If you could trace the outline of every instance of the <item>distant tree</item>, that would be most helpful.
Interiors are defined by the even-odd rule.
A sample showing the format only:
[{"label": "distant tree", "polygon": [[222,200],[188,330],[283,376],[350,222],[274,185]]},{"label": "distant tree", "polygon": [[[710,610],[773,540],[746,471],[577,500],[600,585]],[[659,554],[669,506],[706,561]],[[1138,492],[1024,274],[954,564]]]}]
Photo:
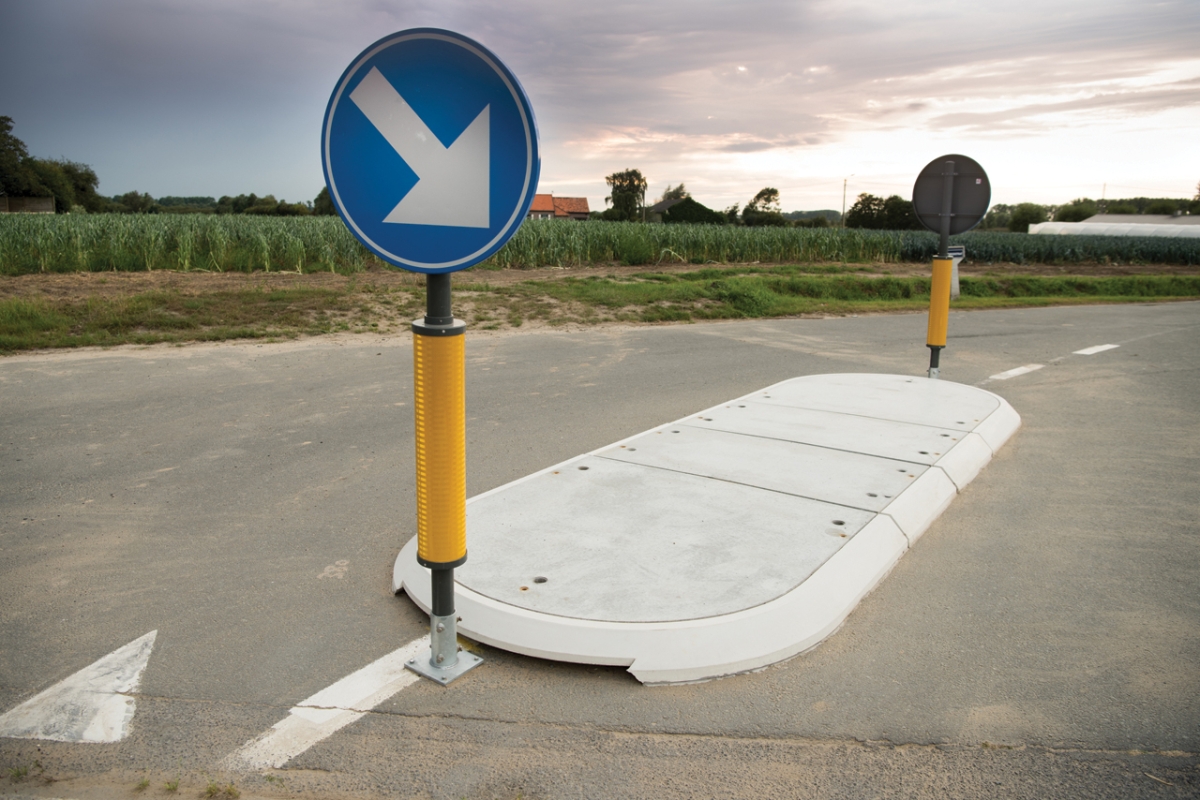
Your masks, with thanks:
[{"label": "distant tree", "polygon": [[980,228],[984,230],[1007,230],[1010,219],[1013,206],[999,203],[991,206],[981,222]]},{"label": "distant tree", "polygon": [[223,196],[217,200],[217,204],[215,213],[220,214],[237,214],[244,213],[246,209],[257,204],[260,201],[257,195],[253,193],[249,195],[239,195],[235,197]]},{"label": "distant tree", "polygon": [[1130,215],[1138,213],[1137,207],[1131,203],[1118,201],[1114,201],[1106,205],[1104,213],[1108,214],[1123,215]]},{"label": "distant tree", "polygon": [[662,214],[662,222],[667,223],[708,224],[727,224],[726,215],[721,212],[710,209],[690,197],[686,197],[673,205]]},{"label": "distant tree", "polygon": [[1069,203],[1058,207],[1054,215],[1054,222],[1080,222],[1098,213],[1098,204],[1089,198],[1077,198]]},{"label": "distant tree", "polygon": [[29,158],[27,148],[21,140],[12,134],[13,120],[7,116],[0,116],[0,194],[14,197],[29,196],[36,182],[36,178],[25,163]]},{"label": "distant tree", "polygon": [[95,172],[87,165],[61,159],[49,160],[30,157],[24,143],[12,134],[13,120],[9,117],[0,115],[0,194],[18,197],[54,197],[56,213],[64,213],[79,205],[92,212],[108,210],[110,202],[97,194],[98,180]]},{"label": "distant tree", "polygon": [[845,219],[845,227],[853,228],[880,229],[884,215],[884,199],[869,193],[861,193],[846,214]]},{"label": "distant tree", "polygon": [[[605,219],[636,221],[640,219],[639,209],[644,203],[644,198],[648,182],[638,169],[628,169],[621,172],[614,173],[606,177],[606,182],[611,188],[611,193],[606,199],[606,204],[611,203],[612,208],[605,212]],[[613,212],[610,216],[607,211]]]},{"label": "distant tree", "polygon": [[167,196],[158,198],[156,202],[164,208],[185,207],[203,208],[208,207],[215,207],[217,200],[210,196],[190,196],[186,197],[176,196]]},{"label": "distant tree", "polygon": [[774,211],[760,211],[748,207],[742,211],[742,223],[747,226],[752,227],[786,227],[791,225],[791,222],[783,217],[781,213]]},{"label": "distant tree", "polygon": [[336,210],[327,187],[323,187],[313,202],[313,213],[316,215],[336,215]]},{"label": "distant tree", "polygon": [[111,201],[97,193],[99,180],[94,170],[89,166],[85,164],[63,160],[59,160],[55,162],[73,187],[75,204],[81,206],[90,213],[97,213],[110,210]]},{"label": "distant tree", "polygon": [[[835,224],[840,222],[841,215],[839,211],[831,209],[807,211],[798,211],[786,212],[783,214],[784,218],[793,221],[799,227],[813,227],[815,226],[810,224],[802,225],[798,224],[802,222],[809,223],[819,218],[824,218],[828,224]],[[815,227],[823,227],[825,226],[817,224]]]},{"label": "distant tree", "polygon": [[1197,182],[1196,193],[1193,198],[1194,201],[1200,201],[1200,182]]},{"label": "distant tree", "polygon": [[1008,227],[1011,232],[1027,233],[1030,225],[1045,222],[1047,218],[1047,211],[1045,207],[1034,203],[1020,203],[1013,209]]},{"label": "distant tree", "polygon": [[779,198],[779,191],[771,187],[766,187],[759,191],[746,206],[742,213],[742,223],[748,226],[757,227],[763,226],[782,227],[791,224],[783,216],[780,211]]},{"label": "distant tree", "polygon": [[685,185],[681,182],[678,186],[673,187],[669,184],[661,197],[655,202],[660,202],[672,200],[682,200],[690,197],[690,193],[686,190]]},{"label": "distant tree", "polygon": [[801,218],[793,221],[793,226],[802,228],[828,228],[833,226],[828,217],[824,215],[817,215],[819,216]]},{"label": "distant tree", "polygon": [[[55,203],[55,213],[66,213],[75,205],[76,201],[74,186],[58,162],[34,158],[29,158],[24,162],[36,178],[36,182],[34,196],[53,196]],[[38,187],[45,191],[37,191]]]},{"label": "distant tree", "polygon": [[1170,215],[1180,210],[1181,202],[1169,199],[1155,199],[1147,207],[1145,213],[1150,214],[1165,214]]},{"label": "distant tree", "polygon": [[759,191],[751,201],[747,204],[746,209],[750,210],[780,213],[780,195],[777,189],[770,187],[766,187]]},{"label": "distant tree", "polygon": [[312,205],[302,202],[290,203],[283,199],[281,199],[276,207],[275,216],[307,216],[313,213]]},{"label": "distant tree", "polygon": [[923,228],[915,213],[911,202],[898,195],[891,195],[885,199],[868,193],[861,193],[846,215],[846,227],[882,230],[917,230]]},{"label": "distant tree", "polygon": [[920,230],[924,228],[917,217],[912,202],[897,195],[892,195],[885,200],[883,206],[883,216],[881,222],[882,229],[889,230]]},{"label": "distant tree", "polygon": [[119,213],[157,213],[159,208],[152,196],[147,193],[140,193],[136,191],[132,191],[123,195],[112,198],[117,206],[113,209]]},{"label": "distant tree", "polygon": [[244,209],[242,213],[253,215],[274,215],[278,212],[279,201],[272,195],[268,195],[261,198],[257,198],[256,202]]},{"label": "distant tree", "polygon": [[736,203],[725,209],[722,213],[726,216],[728,223],[735,224],[739,221],[739,204]]}]

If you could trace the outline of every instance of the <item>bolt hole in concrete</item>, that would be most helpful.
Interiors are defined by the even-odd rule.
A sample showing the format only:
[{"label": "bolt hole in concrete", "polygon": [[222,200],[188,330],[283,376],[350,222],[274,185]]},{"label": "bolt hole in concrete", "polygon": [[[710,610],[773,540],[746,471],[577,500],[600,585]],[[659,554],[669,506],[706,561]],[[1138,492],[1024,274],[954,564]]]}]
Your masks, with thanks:
[{"label": "bolt hole in concrete", "polygon": [[636,450],[636,448],[629,448],[627,449],[631,452],[635,452]]},{"label": "bolt hole in concrete", "polygon": [[585,471],[589,469],[589,467],[587,466],[579,466],[578,469],[582,471]]},{"label": "bolt hole in concrete", "polygon": [[930,453],[927,451],[919,451],[920,454],[924,455],[928,455]]},{"label": "bolt hole in concrete", "polygon": [[544,584],[549,580],[543,576],[538,576],[533,579],[534,584]]},{"label": "bolt hole in concrete", "polygon": [[676,434],[680,432],[681,431],[675,430],[672,431],[672,433]]},{"label": "bolt hole in concrete", "polygon": [[841,526],[845,525],[845,521],[836,519],[832,521],[834,525]]},{"label": "bolt hole in concrete", "polygon": [[523,586],[519,587],[519,590],[523,592],[529,590],[529,586]]},{"label": "bolt hole in concrete", "polygon": [[874,498],[878,497],[878,494],[876,493],[867,493],[867,496],[870,497]]}]

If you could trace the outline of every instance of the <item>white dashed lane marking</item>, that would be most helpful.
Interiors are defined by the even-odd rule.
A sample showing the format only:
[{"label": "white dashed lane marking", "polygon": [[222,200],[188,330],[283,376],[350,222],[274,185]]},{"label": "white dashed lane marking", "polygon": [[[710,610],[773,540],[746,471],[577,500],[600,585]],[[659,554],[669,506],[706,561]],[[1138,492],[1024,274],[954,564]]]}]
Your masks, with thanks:
[{"label": "white dashed lane marking", "polygon": [[[1043,368],[1043,364],[1029,364],[992,375],[983,383],[999,380],[1006,380],[1036,371]],[[1082,349],[1072,352],[1076,355],[1092,355],[1121,347],[1116,344],[1103,344]],[[1053,358],[1050,363],[1057,363],[1066,357]]]},{"label": "white dashed lane marking", "polygon": [[405,665],[408,660],[428,653],[431,639],[426,635],[394,651],[309,697],[290,709],[289,715],[267,731],[226,758],[224,763],[228,768],[239,770],[278,768],[347,725],[357,720],[407,686],[419,680],[417,674],[406,669]]},{"label": "white dashed lane marking", "polygon": [[1044,365],[1040,364],[1031,364],[1011,369],[991,376],[987,380],[1006,380],[1042,369]]},{"label": "white dashed lane marking", "polygon": [[1109,350],[1118,348],[1121,345],[1111,344],[1105,344],[1086,348],[1074,352],[1075,355],[1092,355]]}]

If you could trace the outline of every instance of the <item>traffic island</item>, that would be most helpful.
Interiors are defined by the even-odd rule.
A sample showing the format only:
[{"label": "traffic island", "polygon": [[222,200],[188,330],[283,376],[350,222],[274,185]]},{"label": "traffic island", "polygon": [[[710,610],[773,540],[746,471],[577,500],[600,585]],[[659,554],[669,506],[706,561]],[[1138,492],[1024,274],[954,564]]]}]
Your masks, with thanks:
[{"label": "traffic island", "polygon": [[[455,573],[459,629],[465,636],[512,652],[568,662],[625,666],[638,680],[650,684],[689,683],[759,669],[812,648],[833,632],[1019,427],[1021,418],[1003,398],[979,388],[907,376],[871,374],[835,374],[794,378],[561,463],[470,499],[466,507],[470,560]],[[430,572],[418,563],[415,537],[401,550],[394,567],[393,589],[405,592],[424,611],[431,609]]]}]

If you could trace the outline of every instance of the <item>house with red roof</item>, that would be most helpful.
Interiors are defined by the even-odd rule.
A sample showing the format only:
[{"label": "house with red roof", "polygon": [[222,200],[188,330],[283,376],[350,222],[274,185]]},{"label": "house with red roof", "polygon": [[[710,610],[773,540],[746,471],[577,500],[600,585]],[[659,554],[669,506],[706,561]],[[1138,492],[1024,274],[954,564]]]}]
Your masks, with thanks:
[{"label": "house with red roof", "polygon": [[527,219],[564,219],[585,220],[589,219],[589,208],[587,198],[561,197],[555,197],[551,194],[536,194],[527,214]]}]

